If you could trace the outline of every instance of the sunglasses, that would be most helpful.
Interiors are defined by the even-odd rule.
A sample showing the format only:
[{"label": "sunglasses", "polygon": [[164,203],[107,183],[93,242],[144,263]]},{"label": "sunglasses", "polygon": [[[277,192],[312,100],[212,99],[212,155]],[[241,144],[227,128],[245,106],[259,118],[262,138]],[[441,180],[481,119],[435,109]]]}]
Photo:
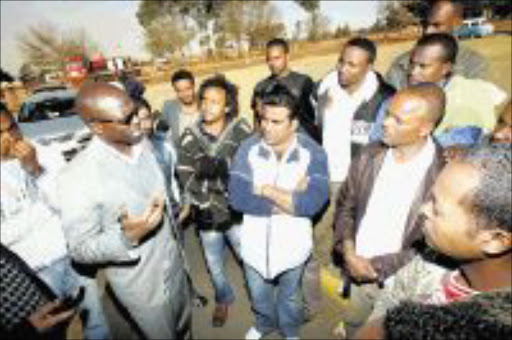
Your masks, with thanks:
[{"label": "sunglasses", "polygon": [[130,125],[134,117],[137,116],[138,112],[138,106],[135,105],[132,111],[125,117],[121,120],[111,120],[93,119],[88,121],[91,122],[95,122],[105,124],[113,124]]}]

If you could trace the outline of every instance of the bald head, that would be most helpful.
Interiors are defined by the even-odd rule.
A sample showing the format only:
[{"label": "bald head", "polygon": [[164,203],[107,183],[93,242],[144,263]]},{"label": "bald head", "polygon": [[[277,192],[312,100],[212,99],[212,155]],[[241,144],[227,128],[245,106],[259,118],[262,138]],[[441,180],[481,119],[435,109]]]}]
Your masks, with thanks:
[{"label": "bald head", "polygon": [[126,114],[132,111],[134,104],[127,94],[122,89],[110,84],[102,82],[90,82],[84,84],[79,91],[75,102],[75,106],[82,118],[86,122],[95,120],[108,121],[115,121],[123,119]]},{"label": "bald head", "polygon": [[451,1],[441,0],[443,1],[438,1],[434,4],[429,13],[428,21],[427,26],[426,33],[451,33],[453,29],[461,25],[463,17],[463,10],[462,5],[455,3]]},{"label": "bald head", "polygon": [[395,96],[402,96],[421,106],[421,110],[424,118],[435,127],[442,118],[444,114],[446,102],[445,93],[440,87],[435,84],[427,83],[413,85],[399,91]]}]

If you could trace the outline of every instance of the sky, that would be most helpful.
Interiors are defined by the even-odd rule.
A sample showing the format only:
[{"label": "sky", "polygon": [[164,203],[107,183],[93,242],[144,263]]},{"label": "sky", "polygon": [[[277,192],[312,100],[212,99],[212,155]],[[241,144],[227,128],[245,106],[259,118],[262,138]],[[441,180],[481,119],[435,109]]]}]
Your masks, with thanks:
[{"label": "sky", "polygon": [[[0,67],[16,77],[23,61],[17,45],[17,37],[28,29],[28,27],[44,23],[50,23],[61,31],[84,29],[93,42],[97,43],[106,56],[127,55],[137,58],[148,59],[150,56],[144,48],[143,30],[135,17],[140,1],[17,1],[1,0],[0,5],[1,20],[0,27],[1,50]],[[328,16],[332,27],[347,23],[353,28],[359,28],[371,25],[376,19],[377,1],[321,1],[321,12]],[[285,22],[289,31],[293,30],[295,22],[306,18],[306,13],[292,1],[273,1],[279,12],[281,20]]]}]

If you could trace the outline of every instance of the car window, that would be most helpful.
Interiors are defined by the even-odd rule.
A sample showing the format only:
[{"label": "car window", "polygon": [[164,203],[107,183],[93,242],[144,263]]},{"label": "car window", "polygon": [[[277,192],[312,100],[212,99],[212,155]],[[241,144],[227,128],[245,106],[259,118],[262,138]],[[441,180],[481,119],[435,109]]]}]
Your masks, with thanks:
[{"label": "car window", "polygon": [[52,98],[37,102],[24,103],[20,110],[19,122],[35,122],[43,120],[54,119],[61,117],[68,117],[76,114],[73,109],[74,105],[74,98]]}]

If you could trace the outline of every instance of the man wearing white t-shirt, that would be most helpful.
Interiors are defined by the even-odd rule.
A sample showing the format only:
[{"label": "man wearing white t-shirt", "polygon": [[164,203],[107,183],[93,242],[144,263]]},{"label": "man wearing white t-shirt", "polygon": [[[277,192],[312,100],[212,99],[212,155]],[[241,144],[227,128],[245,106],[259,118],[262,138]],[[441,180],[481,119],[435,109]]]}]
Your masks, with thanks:
[{"label": "man wearing white t-shirt", "polygon": [[346,180],[340,189],[335,216],[334,251],[343,268],[345,293],[350,293],[350,302],[341,312],[349,332],[366,319],[381,285],[410,260],[414,253],[413,246],[422,236],[418,221],[419,207],[426,197],[432,184],[443,164],[440,151],[431,138],[432,131],[444,113],[445,97],[441,88],[433,84],[423,84],[404,89],[397,93],[391,101],[384,127],[383,143],[372,144],[363,149],[359,157],[352,163]]}]

